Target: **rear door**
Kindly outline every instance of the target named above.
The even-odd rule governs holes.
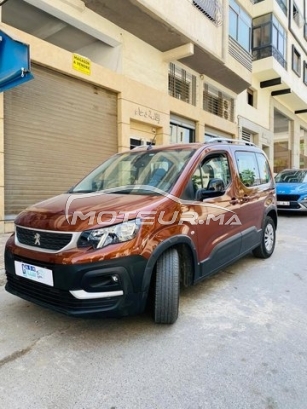
[[[240,251],[242,253],[254,247],[259,243],[260,237],[260,233],[263,221],[266,206],[270,201],[274,191],[274,186],[272,182],[272,177],[269,165],[267,159],[263,153],[250,150],[235,150],[235,157],[237,168],[237,183],[238,189],[235,198],[240,203],[237,212],[238,216],[242,224],[242,247]]]

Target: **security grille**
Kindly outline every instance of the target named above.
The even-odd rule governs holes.
[[[223,118],[232,122],[234,122],[234,99],[230,97],[216,88],[208,84],[204,84],[203,101],[203,109],[206,111]]]
[[[253,142],[253,139],[252,134],[245,130],[242,130],[242,140],[246,141],[247,142]]]
[[[193,0],[193,5],[203,14],[210,20],[218,26],[222,24],[222,9],[221,4],[219,0]]]
[[[170,63],[169,68],[169,81],[168,85],[169,95],[176,98],[193,105],[196,106],[196,77],[185,70],[177,66],[173,63]]]
[[[5,193],[5,219],[13,219],[20,212],[28,206],[66,191],[87,173],[113,154],[117,152],[117,98],[115,93],[91,84],[33,64],[32,69],[35,79],[19,87],[14,88],[4,93],[4,107]]]

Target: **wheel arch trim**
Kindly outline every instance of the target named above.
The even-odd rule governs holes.
[[[193,265],[196,273],[199,266],[197,259],[197,252],[194,244],[191,238],[185,235],[178,235],[169,238],[158,245],[153,252],[150,257],[148,261],[144,272],[142,286],[142,291],[147,292],[149,288],[152,274],[156,263],[161,254],[167,250],[177,245],[186,244],[190,248],[193,259]]]

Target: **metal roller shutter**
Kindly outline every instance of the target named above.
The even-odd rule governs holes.
[[[116,94],[88,83],[80,81],[68,76],[43,68],[33,67],[34,80],[6,92],[4,96],[4,146],[5,168],[5,211],[6,219],[13,217],[26,207],[34,203],[65,191],[108,157],[117,152],[117,101]]]

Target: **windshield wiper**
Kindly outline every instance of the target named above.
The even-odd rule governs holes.
[[[68,190],[68,192],[66,193],[75,194],[88,193],[92,193],[96,191],[92,190],[75,190],[71,189],[73,190]]]
[[[128,194],[132,193],[132,192],[131,188],[130,190],[114,190],[112,189],[111,191],[105,190],[107,191],[102,191],[103,193],[108,194]]]

